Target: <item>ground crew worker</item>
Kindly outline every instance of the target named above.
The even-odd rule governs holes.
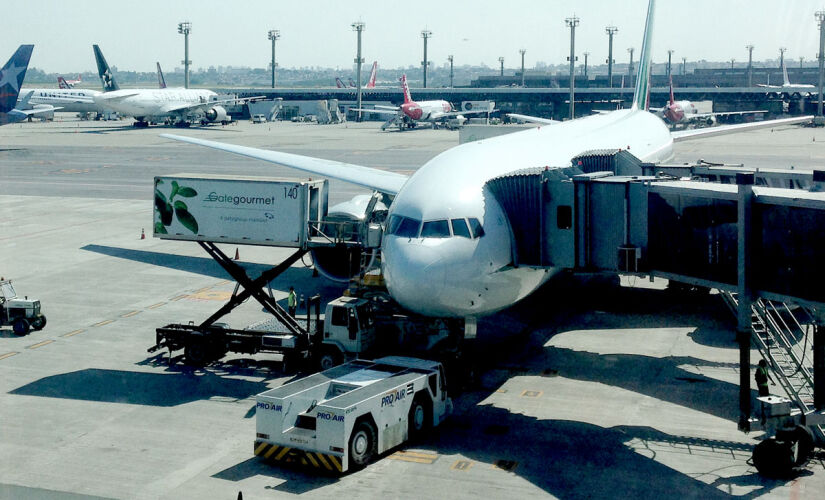
[[[758,389],[759,396],[769,396],[768,381],[770,380],[771,384],[775,385],[774,381],[769,375],[766,362],[763,358],[758,364],[755,375],[755,379]]]
[[[290,316],[294,318],[296,315],[297,303],[297,299],[296,294],[294,290],[294,287],[290,286],[288,295],[287,299],[288,303],[288,312]]]

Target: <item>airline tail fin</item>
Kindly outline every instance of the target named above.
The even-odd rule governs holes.
[[[19,47],[9,60],[0,70],[0,112],[7,113],[16,107],[21,85],[24,79],[34,45],[20,45]]]
[[[346,86],[340,78],[341,77],[336,77],[335,80],[337,88],[345,88]]]
[[[119,85],[117,84],[109,66],[104,57],[98,45],[94,44],[93,48],[100,78],[103,87],[103,91],[106,92],[119,90]]]
[[[59,75],[57,79],[58,81],[58,85],[59,89],[70,89],[71,87],[67,82],[64,77],[60,76]]]
[[[400,77],[401,86],[404,96],[404,103],[406,104],[412,102],[412,100],[409,88],[405,74],[402,74],[401,79]]]
[[[671,107],[675,102],[673,87],[672,74],[669,79],[670,100]]]
[[[655,0],[649,0],[644,36],[642,43],[638,65],[638,69],[636,85],[632,105],[632,109],[647,109],[647,100],[650,84],[650,64],[653,40]]]
[[[167,87],[164,76],[162,72],[161,67],[159,62],[156,62],[157,70],[158,83],[158,87],[162,89],[167,88]]]
[[[352,88],[358,87],[352,78],[349,78],[348,81],[348,86]]]
[[[788,75],[786,65],[785,67],[784,60],[783,61],[782,67],[783,75],[783,80],[784,78],[783,85],[786,86],[791,86]]]
[[[377,61],[374,61],[369,79],[366,85],[366,88],[375,88],[376,77],[377,67]]]

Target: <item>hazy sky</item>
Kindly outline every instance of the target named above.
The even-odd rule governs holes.
[[[498,56],[505,57],[505,67],[514,68],[520,64],[519,48],[526,48],[526,66],[531,67],[538,61],[563,64],[569,51],[569,33],[564,20],[575,13],[581,20],[576,32],[576,54],[590,51],[593,63],[603,63],[607,56],[606,24],[620,28],[614,40],[614,59],[625,63],[628,47],[640,48],[647,0],[495,0],[408,0],[404,1],[314,0],[248,0],[240,2],[209,0],[143,0],[128,2],[113,0],[28,0],[24,2],[0,1],[6,14],[0,34],[0,57],[4,62],[21,42],[36,44],[31,65],[49,72],[69,73],[95,69],[91,44],[99,43],[109,63],[123,70],[153,71],[156,60],[169,72],[183,60],[183,37],[177,33],[177,22],[191,20],[190,55],[195,68],[222,65],[266,67],[271,56],[267,30],[279,29],[282,37],[277,43],[277,60],[281,67],[313,66],[351,68],[357,41],[350,24],[358,19],[366,23],[363,39],[363,58],[388,68],[420,64],[422,57],[421,30],[426,28],[434,33],[429,42],[429,59],[441,66],[452,53],[457,64],[498,66]],[[813,59],[818,49],[818,32],[813,13],[824,5],[812,0],[658,0],[653,60],[666,61],[666,51],[673,48],[675,60],[747,60],[746,44],[755,44],[754,60],[778,58],[779,46],[787,47],[786,60]]]

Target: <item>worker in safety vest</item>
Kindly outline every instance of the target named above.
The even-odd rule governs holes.
[[[763,358],[758,364],[755,375],[755,379],[758,389],[759,396],[769,396],[768,381],[770,380],[771,384],[775,386],[775,383],[768,373],[767,364]]]
[[[288,312],[290,316],[294,318],[296,314],[297,304],[297,297],[293,287],[290,285],[287,299],[288,305]]]

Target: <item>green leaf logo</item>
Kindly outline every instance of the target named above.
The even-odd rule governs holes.
[[[181,200],[175,200],[176,196],[187,198],[191,198],[197,196],[197,191],[193,188],[179,185],[177,181],[171,181],[172,189],[168,200],[157,187],[163,181],[157,180],[154,198],[155,207],[160,216],[160,222],[155,223],[155,232],[161,234],[168,234],[167,228],[172,224],[174,216],[186,228],[197,235],[199,226],[194,216],[189,212],[187,204]]]

